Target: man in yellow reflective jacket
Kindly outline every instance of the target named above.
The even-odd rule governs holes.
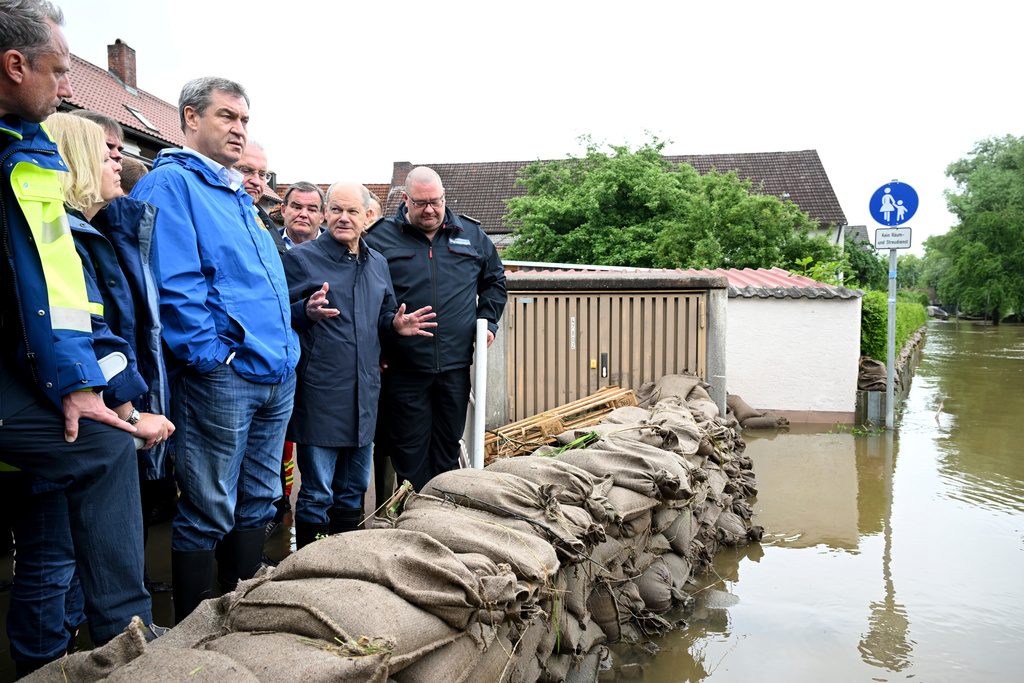
[[[137,614],[147,625],[152,621],[150,599],[143,586],[142,530],[135,449],[131,434],[136,428],[105,407],[98,393],[106,384],[93,350],[89,303],[82,268],[63,208],[63,194],[57,173],[67,169],[42,123],[70,93],[70,52],[60,27],[63,22],[61,11],[45,0],[0,0],[0,238],[3,254],[0,264],[0,448],[5,463],[59,484],[66,484],[72,536],[83,588],[90,631],[95,642],[107,641],[124,629]]]

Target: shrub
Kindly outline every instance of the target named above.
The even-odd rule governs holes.
[[[886,356],[888,308],[888,296],[886,292],[872,291],[866,293],[862,299],[861,354],[884,361]],[[915,331],[926,324],[927,318],[925,307],[919,303],[902,302],[897,299],[896,310],[896,353]]]
[[[926,307],[932,304],[931,303],[926,292],[910,289],[897,290],[897,302],[919,303]]]

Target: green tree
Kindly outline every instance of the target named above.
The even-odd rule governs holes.
[[[919,282],[921,278],[923,263],[922,259],[913,254],[897,255],[897,287],[901,289],[906,289],[920,287]]]
[[[527,188],[527,196],[509,199],[506,220],[518,239],[504,253],[505,258],[587,264],[677,268],[756,267],[791,267],[799,257],[811,256],[818,261],[836,260],[838,250],[825,239],[811,236],[815,224],[791,202],[753,193],[751,181],[739,179],[735,173],[701,175],[688,164],[673,165],[661,156],[666,143],[653,137],[634,151],[627,146],[609,145],[606,151],[584,136],[586,155],[553,162],[536,162],[523,169],[517,182]]]
[[[848,242],[845,247],[845,254],[850,266],[850,272],[846,279],[847,285],[859,287],[868,290],[885,290],[887,286],[887,279],[888,269],[887,264],[876,252],[873,247],[866,249],[862,246],[871,244],[862,240]]]
[[[940,239],[926,240],[926,249],[937,251],[935,263],[945,262],[937,281],[939,297],[945,302],[956,302],[964,312],[972,314],[987,312],[996,323],[1007,314],[1021,311],[1024,306],[1024,138],[1008,135],[1001,138],[993,137],[978,142],[970,155],[949,165],[947,175],[955,180],[957,189],[946,193],[947,206],[961,221]],[[927,269],[928,276],[933,278],[935,269]]]

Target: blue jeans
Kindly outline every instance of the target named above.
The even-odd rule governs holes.
[[[136,614],[147,624],[151,623],[151,600],[143,585],[143,534],[136,450],[130,434],[110,426],[88,421],[81,421],[78,439],[73,444],[64,441],[64,415],[6,365],[0,356],[0,446],[1,460],[21,470],[67,486],[63,491],[66,502],[66,517],[85,601],[85,611],[93,641],[110,639],[122,631]]]
[[[180,551],[211,550],[231,529],[248,530],[266,526],[274,517],[274,502],[281,497],[280,466],[286,428],[291,414],[296,380],[294,372],[280,384],[263,384],[251,382],[236,374],[229,365],[223,364],[204,375],[188,368],[179,375],[172,393],[172,420],[177,428],[174,435],[175,475],[180,491],[178,511],[173,523],[172,549]]]
[[[297,465],[301,478],[297,501],[295,518],[299,523],[324,524],[329,522],[327,511],[331,507],[351,509],[360,507],[362,495],[367,491],[370,481],[372,454],[372,445],[357,447],[324,447],[297,444]]]
[[[17,661],[49,661],[64,656],[72,637],[84,621],[84,599],[76,569],[74,547],[71,535],[67,498],[64,489],[49,490],[37,493],[27,493],[30,477],[22,472],[0,475],[4,481],[3,495],[14,495],[18,506],[12,524],[15,540],[15,581],[10,593],[10,605],[7,617],[7,630],[11,645],[11,657]]]

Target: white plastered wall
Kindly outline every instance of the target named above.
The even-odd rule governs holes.
[[[837,299],[769,299],[734,297],[728,300],[727,355],[727,391],[741,397],[752,407],[759,410],[840,412],[852,413],[855,409],[860,339],[861,298]]]

